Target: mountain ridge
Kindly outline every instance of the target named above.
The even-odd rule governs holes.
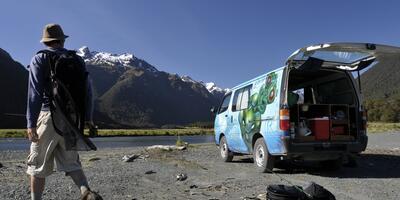
[[[112,67],[116,67],[129,68],[137,67],[155,73],[160,71],[158,69],[142,59],[136,57],[132,54],[128,53],[116,54],[106,52],[90,51],[89,46],[83,46],[77,50],[77,54],[83,58],[87,65],[108,65]],[[182,75],[184,76],[180,76],[183,81],[188,82],[200,83],[204,85],[210,93],[214,94],[219,93],[226,93],[230,89],[223,89],[219,87],[213,82],[204,83],[203,81],[196,81],[187,75]]]
[[[391,63],[387,64],[379,65],[379,67],[372,67],[366,71],[362,74],[360,79],[362,88],[362,92],[365,98],[369,100],[378,99],[383,99],[398,96],[400,96],[400,70],[398,70],[398,63]]]
[[[27,88],[28,82],[28,72],[23,65],[13,59],[9,53],[4,50],[0,48],[0,85],[2,88],[2,92],[1,96],[5,98],[0,98],[0,128],[13,128],[26,127],[26,120],[25,116],[26,110]]]
[[[160,71],[155,67],[143,60],[136,57],[132,54],[115,54],[102,52],[90,51],[88,47],[80,48],[77,52],[85,61],[92,81],[95,103],[94,118],[101,128],[127,128],[160,127],[164,125],[182,125],[200,122],[211,122],[213,117],[209,110],[213,106],[217,106],[222,96],[226,90],[218,88],[215,84],[204,83],[193,79],[191,77]],[[4,50],[0,49],[0,84],[4,89],[3,94],[10,98],[0,98],[0,128],[26,128],[26,122],[24,115],[26,111],[26,102],[28,71],[21,64],[17,62]]]
[[[100,127],[123,128],[158,127],[167,124],[186,124],[201,121],[213,121],[208,108],[218,105],[221,98],[230,89],[222,89],[212,82],[205,83],[201,81],[197,81],[186,75],[181,76],[177,74],[160,71],[149,63],[128,53],[116,54],[92,51],[87,47],[82,47],[77,52],[85,61],[93,82],[96,108],[94,116]],[[361,75],[362,92],[367,102],[366,106],[369,111],[369,120],[374,121],[399,121],[398,112],[400,112],[400,107],[397,103],[400,98],[400,73],[396,64],[391,65],[382,65],[378,68],[372,67]],[[26,122],[24,115],[26,111],[26,99],[28,75],[26,68],[18,62],[14,60],[8,52],[0,48],[0,84],[3,90],[2,94],[8,98],[0,98],[0,128],[25,128]]]
[[[128,53],[119,54],[115,54],[104,52],[90,51],[88,47],[84,46],[77,51],[77,54],[81,56],[85,61],[89,72],[92,78],[97,108],[96,112],[101,114],[95,119],[102,124],[114,124],[110,127],[126,127],[130,128],[143,127],[158,127],[169,124],[187,124],[195,122],[211,122],[213,117],[209,111],[211,107],[219,104],[220,99],[224,94],[226,90],[218,88],[214,83],[211,91],[202,81],[196,81],[187,75],[181,76],[175,73],[170,73],[159,70],[147,62]]]

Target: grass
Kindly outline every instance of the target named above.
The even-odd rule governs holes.
[[[26,133],[26,130],[24,129],[0,129],[0,138],[4,138],[19,137],[25,137]]]
[[[400,132],[400,123],[392,123],[374,122],[368,122],[367,127],[367,133],[377,133],[394,132]]]
[[[101,129],[98,131],[98,135],[101,136],[164,136],[173,135],[171,136],[178,135],[202,135],[213,134],[213,129],[191,128],[186,128],[184,129]]]
[[[166,136],[170,135],[172,136],[181,135],[179,136],[188,135],[209,135],[213,134],[213,129],[193,128],[186,128],[182,129],[98,129],[98,135],[107,137],[110,136]],[[0,129],[0,138],[25,137],[26,131],[25,129]],[[86,130],[84,134],[88,134],[88,130]]]
[[[181,129],[98,129],[98,135],[107,137],[108,136],[166,136],[170,135],[172,136],[195,135],[213,135],[213,129],[193,128],[185,128]],[[400,132],[400,123],[394,123],[372,122],[368,122],[368,128],[367,133],[374,133],[395,132]],[[25,137],[26,131],[25,129],[0,129],[0,138],[12,138]],[[86,130],[86,135],[89,132]],[[177,143],[181,143],[179,140]]]

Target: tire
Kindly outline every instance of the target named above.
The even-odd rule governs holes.
[[[258,138],[255,143],[253,149],[253,157],[254,163],[256,167],[257,171],[261,172],[262,173],[268,172],[272,172],[272,171],[274,167],[274,157],[269,154],[267,147],[265,143],[264,138],[260,137],[262,138]]]
[[[223,136],[220,141],[219,150],[220,148],[220,155],[223,161],[226,162],[231,162],[233,159],[233,153],[229,150],[226,140],[227,139]]]

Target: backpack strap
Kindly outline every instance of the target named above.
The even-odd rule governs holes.
[[[44,49],[39,51],[35,54],[37,55],[40,54],[44,54],[48,56],[49,59],[48,59],[49,65],[54,64],[52,65],[56,64],[54,62],[56,57],[58,57],[57,53],[54,52],[47,49]]]
[[[54,75],[54,70],[56,63],[57,59],[59,56],[58,54],[54,52],[47,49],[44,49],[37,52],[36,55],[41,53],[47,55],[47,60],[49,68],[48,70],[49,78],[51,79]]]
[[[49,88],[44,90],[45,94],[50,98],[50,102],[52,99],[51,91],[47,91],[50,90],[51,90],[51,86],[54,76],[55,78],[55,74],[54,70],[58,56],[55,52],[45,49],[37,52],[36,55],[41,54],[45,54],[46,56],[47,63],[48,69],[45,71],[42,72],[46,75],[43,76],[46,77],[45,81]]]
[[[52,54],[56,53],[47,49],[43,49],[39,51],[35,54],[41,54],[39,53],[48,54]]]
[[[47,49],[44,49],[39,51],[35,54],[37,55],[38,54],[43,54],[47,55],[50,59],[51,60],[53,60],[54,61],[57,56],[58,58],[58,54],[54,52]]]

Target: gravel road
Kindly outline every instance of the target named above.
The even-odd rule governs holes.
[[[400,199],[400,151],[399,144],[392,141],[400,141],[400,133],[386,134],[372,137],[368,149],[357,158],[358,167],[344,167],[337,171],[325,171],[313,166],[306,165],[300,166],[289,165],[284,169],[276,169],[275,171],[279,176],[272,174],[262,174],[255,172],[252,161],[249,156],[241,157],[236,157],[232,163],[223,163],[219,158],[217,146],[211,144],[191,145],[187,150],[179,151],[164,151],[158,150],[146,151],[143,147],[121,148],[109,148],[101,149],[95,152],[81,152],[81,160],[93,191],[98,191],[106,199],[246,199],[254,198],[266,192],[266,187],[270,184],[288,184],[283,178],[297,185],[306,186],[310,180],[323,186],[333,193],[337,199],[357,199],[361,200],[376,199]],[[25,173],[26,168],[25,159],[28,153],[27,151],[0,151],[0,199],[29,199],[29,192],[28,177]],[[71,180],[62,173],[56,172],[47,179],[44,199],[79,199],[78,190]],[[122,157],[133,154],[143,155],[132,162],[123,162]],[[183,181],[176,181],[176,175],[182,173],[187,174],[188,178]],[[385,145],[384,140],[388,140],[391,145]]]

